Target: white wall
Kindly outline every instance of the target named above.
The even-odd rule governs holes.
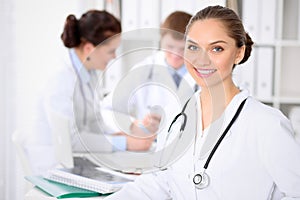
[[[16,44],[17,70],[16,76],[17,84],[17,99],[22,99],[22,104],[17,104],[17,109],[19,113],[21,121],[17,123],[21,125],[26,123],[22,120],[27,118],[34,103],[32,99],[40,87],[55,68],[54,57],[61,51],[63,51],[60,35],[62,33],[65,19],[70,13],[75,14],[77,18],[80,18],[82,12],[86,10],[90,1],[82,1],[80,0],[70,2],[66,0],[55,0],[49,1],[29,0],[25,1],[21,0],[16,0],[17,4],[15,8],[16,22],[15,30],[16,38]],[[82,3],[86,2],[86,6]]]
[[[11,170],[13,170],[14,163],[14,159],[11,159],[12,153],[11,143],[9,141],[10,134],[15,124],[13,120],[15,116],[14,102],[15,100],[13,97],[15,93],[13,89],[15,86],[14,78],[10,75],[13,74],[14,70],[11,66],[15,65],[15,60],[12,56],[14,49],[14,44],[12,24],[14,24],[14,19],[10,14],[13,9],[14,3],[8,0],[0,0],[0,24],[2,25],[1,29],[0,42],[1,46],[0,53],[0,91],[1,95],[0,102],[0,144],[0,159],[1,163],[0,168],[0,199],[8,199],[6,193],[4,192],[8,190],[8,185],[13,184],[14,181],[11,181],[10,176],[13,180],[15,177]]]
[[[34,102],[35,95],[46,78],[52,72],[55,67],[52,62],[61,45],[60,35],[63,29],[65,19],[68,14],[74,14],[79,18],[83,12],[90,8],[95,8],[102,9],[103,1],[87,0],[74,0],[76,1],[62,0],[43,1],[35,0],[0,0],[0,24],[2,25],[0,35],[0,42],[1,46],[0,53],[0,90],[1,94],[0,103],[0,132],[1,136],[0,145],[0,199],[9,200],[18,200],[23,199],[23,185],[24,181],[22,171],[17,160],[11,140],[12,132],[16,129],[25,126],[30,116]]]

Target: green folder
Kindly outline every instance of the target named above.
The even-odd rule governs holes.
[[[26,181],[27,180],[43,191],[52,196],[58,198],[56,199],[71,198],[75,198],[99,196],[103,194],[92,191],[80,188],[79,188],[56,182],[45,179],[41,176],[25,176]]]

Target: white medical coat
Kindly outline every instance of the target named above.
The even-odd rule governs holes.
[[[197,138],[181,158],[166,170],[155,173],[142,175],[136,179],[136,181],[128,184],[118,192],[106,198],[110,200],[117,199],[129,200],[138,199],[162,199],[191,200],[196,199],[217,200],[255,200],[283,199],[285,200],[300,199],[300,145],[296,143],[291,125],[288,119],[278,110],[260,103],[249,96],[247,91],[242,91],[240,94],[236,95],[220,118],[221,120],[215,122],[208,128],[202,132],[201,121],[201,107],[199,101],[197,106],[198,110],[198,127],[194,133],[183,133],[186,134],[197,134]],[[217,135],[222,133],[235,113],[239,105],[246,97],[247,99],[243,109],[238,118],[229,131],[216,151],[206,171],[210,178],[210,183],[208,187],[202,190],[196,189],[193,183],[192,179],[195,174],[201,172],[214,143],[212,141],[216,141],[215,130],[218,130]],[[188,107],[196,105],[189,104]]]
[[[159,113],[163,118],[161,122],[159,132],[166,132],[171,121],[177,113],[178,114],[185,103],[194,93],[196,84],[188,72],[184,74],[178,88],[177,88],[170,71],[172,68],[166,64],[164,52],[162,51],[158,51],[153,54],[134,66],[121,81],[122,84],[118,84],[116,88],[104,101],[106,111],[110,109],[122,113],[126,113],[135,119],[142,120],[146,115],[150,113],[150,107],[160,107],[162,112]],[[119,123],[115,126],[120,128],[124,131],[130,131],[129,128],[133,120],[128,120],[128,124],[124,122],[127,121],[120,117],[120,120],[110,120]]]
[[[33,171],[40,173],[56,165],[57,163],[54,156],[54,147],[51,128],[49,112],[54,111],[59,113],[70,119],[70,123],[72,124],[71,137],[72,147],[74,151],[84,151],[86,150],[82,143],[82,140],[90,151],[94,150],[89,148],[96,148],[96,151],[112,151],[114,148],[113,143],[117,143],[120,141],[126,145],[126,139],[122,136],[102,136],[105,140],[100,141],[99,136],[104,133],[110,134],[112,131],[104,122],[100,113],[96,113],[101,109],[93,106],[95,106],[95,101],[100,103],[101,97],[101,88],[97,87],[96,86],[98,79],[96,72],[90,72],[90,77],[89,81],[83,80],[81,86],[77,75],[71,61],[69,51],[66,50],[64,54],[60,56],[57,63],[60,67],[52,74],[48,81],[42,89],[38,97],[34,114],[35,115],[35,119],[33,123],[33,133],[29,139],[27,147],[29,158],[33,164]],[[85,99],[83,98],[80,87],[84,90],[85,95]],[[94,141],[93,145],[85,143],[85,138],[87,142]],[[85,119],[87,123],[83,123]],[[96,88],[99,93],[96,93]],[[92,88],[87,85],[90,84]],[[86,111],[84,107],[86,104]]]

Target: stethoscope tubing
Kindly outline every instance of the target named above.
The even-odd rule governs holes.
[[[204,169],[207,169],[210,162],[214,154],[218,148],[222,141],[225,137],[227,133],[230,129],[231,127],[238,117],[247,99],[248,98],[244,99],[238,108],[235,114],[226,128],[214,146],[211,152],[208,157],[204,166]]]
[[[203,170],[202,172],[194,174],[193,181],[197,189],[201,189],[205,188],[209,185],[210,179],[206,171],[213,156],[221,143],[232,126],[240,114],[242,110],[247,99],[246,97],[241,103],[238,108],[236,112],[224,131],[223,132],[220,137],[217,141],[209,155],[204,165]],[[179,139],[183,133],[185,129],[187,120],[187,116],[185,112],[186,107],[190,100],[189,98],[179,114],[177,114],[171,123],[168,130],[168,134],[167,138],[169,137],[171,129],[173,125],[177,120],[178,118],[182,116],[183,117],[183,121],[180,127],[180,132]]]

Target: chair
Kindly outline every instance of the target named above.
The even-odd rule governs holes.
[[[16,152],[17,156],[19,159],[21,163],[23,171],[25,175],[31,175],[33,174],[31,166],[27,155],[24,147],[26,134],[25,135],[25,131],[19,130],[15,130],[12,136],[12,140],[15,147]]]
[[[15,150],[17,158],[20,161],[24,176],[32,175],[33,173],[32,168],[29,161],[28,157],[26,154],[26,152],[24,146],[26,134],[27,133],[23,130],[15,130],[13,134],[12,135],[12,141],[15,147]],[[22,177],[24,181],[24,193],[25,193],[30,190],[33,186]]]

